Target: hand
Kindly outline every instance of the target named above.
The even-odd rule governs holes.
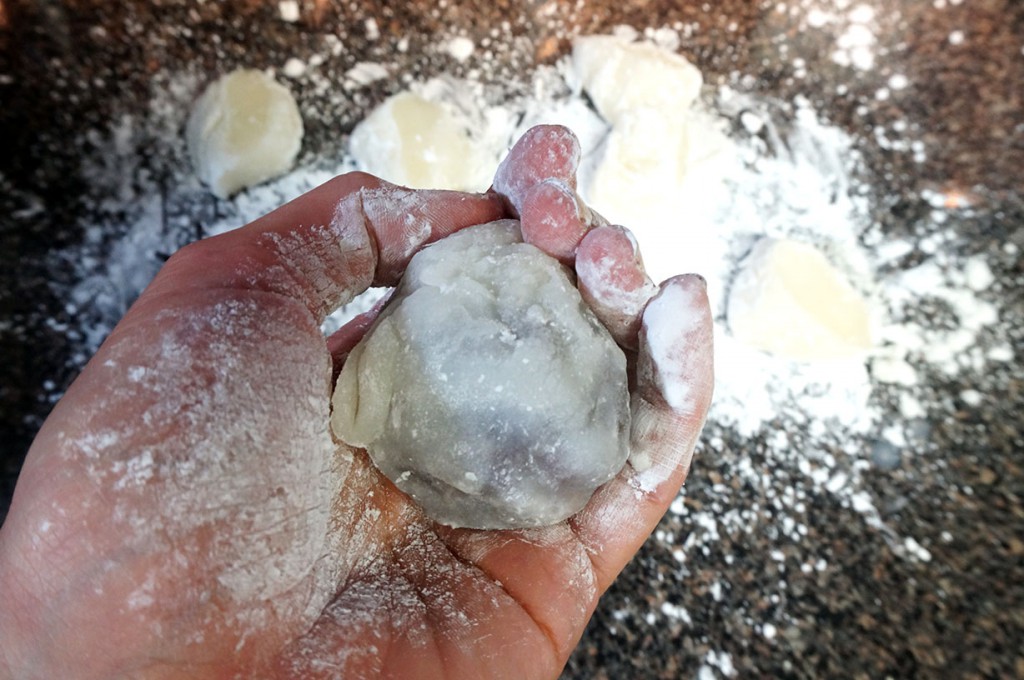
[[[241,229],[188,246],[171,258],[57,405],[30,450],[0,540],[0,676],[23,678],[425,677],[556,678],[603,592],[649,534],[679,490],[712,393],[711,320],[700,277],[675,277],[656,289],[646,277],[628,232],[604,225],[582,205],[573,191],[579,151],[575,138],[564,128],[540,127],[529,131],[505,160],[488,195],[406,190],[361,173],[343,175]],[[598,491],[583,511],[557,526],[521,531],[456,530],[432,523],[372,466],[366,455],[333,441],[328,426],[332,371],[365,330],[373,314],[356,320],[325,342],[319,327],[326,314],[370,285],[394,284],[415,250],[458,229],[508,216],[521,216],[524,238],[575,267],[582,293],[624,346],[635,351],[631,464]]]

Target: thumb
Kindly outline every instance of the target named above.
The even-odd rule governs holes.
[[[318,324],[326,313],[373,283],[391,283],[419,247],[456,229],[503,216],[500,199],[447,192],[414,192],[359,173],[338,177],[246,227],[187,246],[170,259],[51,413],[29,451],[0,540],[0,588],[19,583],[17,628],[0,613],[0,636],[40,659],[60,659],[72,664],[51,676],[110,677],[108,664],[123,668],[134,659],[158,659],[153,666],[205,667],[220,678],[235,674],[215,665],[220,658],[245,666],[301,629],[322,594],[315,587],[314,563],[322,556],[332,498],[337,493],[333,442],[328,429],[330,358]]]
[[[261,290],[299,301],[319,320],[372,285],[394,285],[413,254],[424,245],[460,229],[506,217],[502,200],[497,196],[433,190],[418,191],[396,186],[364,173],[351,173],[339,176],[241,229],[188,245],[173,256],[144,294],[143,300],[190,290]]]

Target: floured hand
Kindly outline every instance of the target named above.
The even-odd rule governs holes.
[[[642,543],[679,490],[711,393],[711,324],[703,284],[698,277],[677,277],[656,288],[645,276],[629,233],[600,223],[574,196],[578,144],[566,129],[535,128],[512,150],[488,196],[405,190],[360,173],[342,176],[242,229],[186,247],[171,259],[55,408],[28,455],[0,541],[0,588],[8,601],[0,613],[0,676],[33,677],[557,677],[602,592]],[[328,425],[332,374],[373,318],[365,315],[325,341],[318,327],[325,314],[370,285],[394,284],[414,251],[456,229],[505,217],[521,217],[525,239],[575,267],[581,293],[623,347],[636,349],[630,465],[596,493],[582,513],[549,528],[514,531],[455,530],[433,524],[370,464],[366,455],[333,442]]]

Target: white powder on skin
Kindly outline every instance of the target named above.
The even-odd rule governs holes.
[[[121,386],[89,401],[63,420],[63,430],[50,430],[48,445],[61,452],[63,462],[49,481],[53,515],[75,519],[52,522],[71,555],[83,550],[85,564],[95,564],[95,555],[122,555],[121,568],[86,576],[95,599],[81,603],[126,621],[138,621],[140,639],[147,635],[185,641],[198,629],[221,635],[247,634],[279,616],[302,631],[334,590],[317,583],[314,570],[327,540],[329,499],[337,494],[338,481],[329,468],[335,446],[326,427],[328,386],[322,366],[317,366],[317,327],[286,304],[259,304],[241,294],[233,299],[181,301],[168,300],[168,307],[130,335],[111,338],[90,368],[93,380]],[[167,584],[174,586],[173,601],[196,612],[197,620],[178,619],[179,608],[160,609],[155,606],[172,600]],[[85,544],[66,533],[102,524],[110,530],[93,534]],[[263,357],[260,381],[252,381],[240,362]],[[138,418],[111,422],[111,413],[138,413]],[[33,559],[49,559],[51,551],[25,555],[27,569]],[[145,379],[124,381],[122,375],[141,377],[137,368],[146,364]],[[72,577],[63,587],[81,588]]]
[[[644,322],[644,335],[659,389],[671,409],[681,412],[693,412],[694,406],[685,357],[681,355],[686,348],[679,341],[693,330],[700,317],[692,296],[678,286],[669,286],[646,306]],[[681,373],[679,367],[685,368]]]

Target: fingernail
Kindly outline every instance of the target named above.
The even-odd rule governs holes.
[[[705,277],[696,273],[688,273],[671,277],[664,282],[663,286],[674,282],[689,288],[695,284],[699,284],[701,290],[707,291],[707,281]]]
[[[575,193],[561,178],[548,178],[541,182],[540,186],[551,186],[561,193],[575,200]]]

